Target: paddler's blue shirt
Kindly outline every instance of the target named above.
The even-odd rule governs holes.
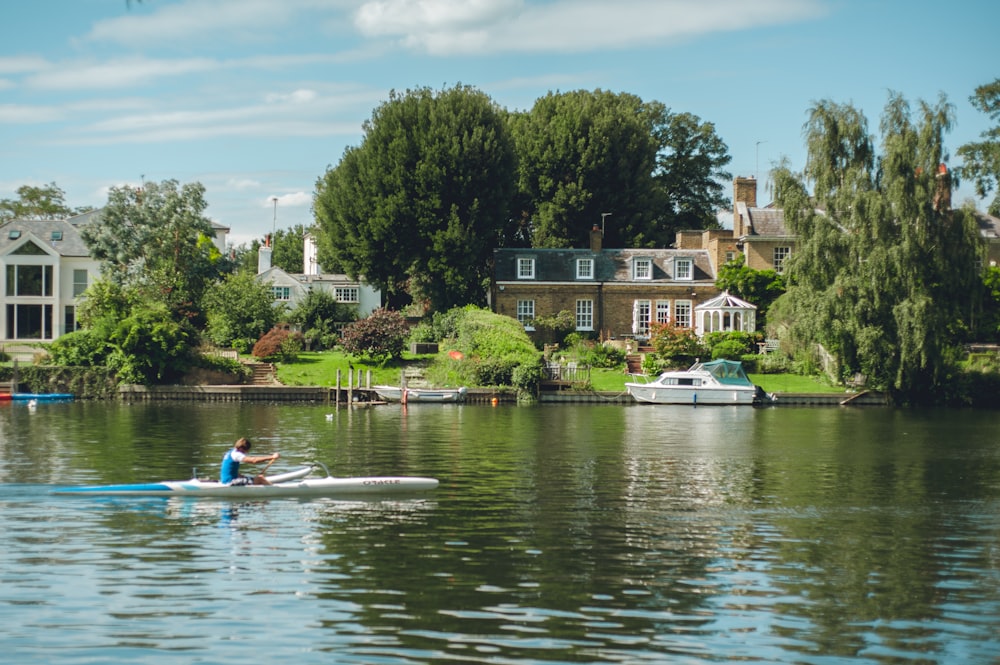
[[[220,473],[220,483],[225,484],[229,484],[239,476],[239,472],[240,462],[245,458],[245,454],[234,449],[230,449],[224,456],[221,464]],[[234,453],[238,458],[234,458]]]

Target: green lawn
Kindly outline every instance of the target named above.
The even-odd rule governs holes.
[[[337,351],[303,352],[295,363],[277,363],[277,374],[280,381],[287,385],[318,386],[335,386],[337,369],[341,370],[341,383],[345,386],[352,366],[356,376],[357,370],[363,370],[363,383],[368,370],[372,370],[372,385],[382,384],[399,385],[403,368],[408,365],[431,360],[433,355],[416,356],[406,353],[401,361],[390,363],[383,367],[354,358]],[[768,393],[843,393],[845,388],[829,385],[820,379],[789,374],[750,374],[749,379]],[[622,369],[593,368],[591,372],[592,390],[610,392],[621,392],[625,390],[624,384],[629,378]]]

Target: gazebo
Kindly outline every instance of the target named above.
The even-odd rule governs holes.
[[[731,295],[726,291],[720,295],[695,307],[695,332],[699,337],[712,332],[731,332],[735,331],[753,333],[756,329],[756,306]]]

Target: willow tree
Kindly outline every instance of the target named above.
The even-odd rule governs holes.
[[[339,267],[380,287],[394,305],[410,297],[426,302],[432,310],[443,311],[457,305],[485,303],[485,285],[489,279],[492,252],[508,220],[514,184],[515,157],[504,114],[485,94],[463,85],[437,92],[424,88],[391,95],[365,124],[362,144],[346,149],[341,162],[318,181],[313,204],[320,231],[320,264]]]
[[[943,96],[934,106],[921,101],[915,113],[901,96],[891,93],[880,123],[881,152],[877,151],[864,116],[853,107],[822,100],[811,108],[804,132],[809,153],[804,173],[796,176],[785,165],[775,170],[776,197],[788,224],[798,238],[797,248],[787,265],[790,288],[772,310],[772,321],[783,320],[794,347],[818,344],[837,359],[843,376],[861,373],[909,402],[931,398],[946,380],[980,281],[977,264],[980,248],[976,224],[971,211],[951,209],[951,179],[943,164],[948,160],[943,137],[953,124],[954,110]]]

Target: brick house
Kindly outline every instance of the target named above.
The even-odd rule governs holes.
[[[489,296],[493,311],[518,319],[531,331],[530,322],[536,318],[552,316],[565,309],[575,314],[576,331],[594,333],[604,339],[648,336],[651,322],[672,322],[685,327],[694,327],[695,306],[720,294],[714,285],[717,270],[707,249],[603,249],[601,230],[595,226],[590,233],[591,242],[589,249],[498,249],[494,251],[494,278]]]

